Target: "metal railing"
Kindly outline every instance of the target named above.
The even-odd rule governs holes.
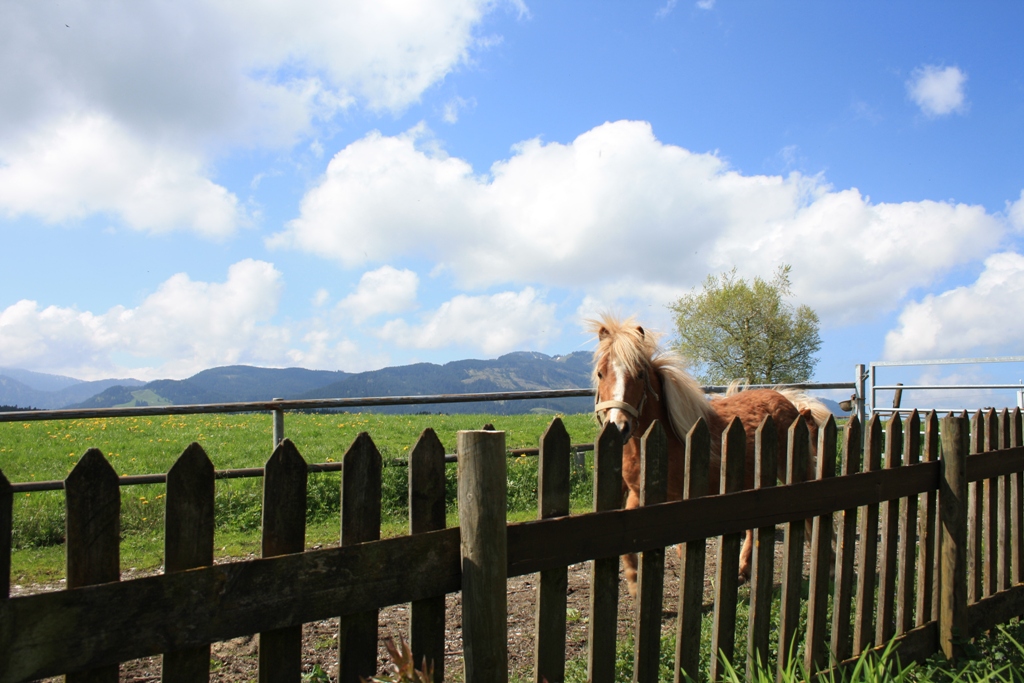
[[[1005,356],[1003,357],[990,357],[896,361],[877,361],[870,363],[867,379],[869,387],[868,392],[871,413],[891,414],[912,412],[913,408],[904,408],[900,405],[903,391],[933,391],[998,390],[1013,390],[1017,392],[1017,406],[1024,409],[1024,384],[987,383],[969,384],[925,384],[905,385],[900,383],[894,384],[877,384],[877,369],[881,367],[896,367],[985,364],[992,363],[1024,363],[1024,356]],[[878,391],[895,391],[894,399],[892,408],[877,406],[877,395]],[[933,408],[938,413],[952,413],[961,412],[964,408]]]

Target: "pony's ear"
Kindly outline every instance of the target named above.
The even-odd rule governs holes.
[[[642,326],[637,326],[637,329],[639,333],[641,338],[644,338],[645,334],[644,330]]]
[[[610,336],[610,332],[605,326],[601,326],[598,331],[598,339],[602,341]]]

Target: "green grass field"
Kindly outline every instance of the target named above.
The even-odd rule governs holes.
[[[272,452],[272,422],[270,414],[113,418],[0,424],[0,469],[11,482],[63,480],[87,448],[100,448],[119,475],[165,473],[189,443],[200,442],[218,470],[262,466]],[[368,413],[296,414],[286,414],[285,432],[308,462],[338,462],[359,432],[369,432],[384,460],[382,503],[384,535],[403,534],[407,528],[407,468],[401,465],[423,430],[432,427],[449,453],[454,452],[458,430],[478,429],[488,422],[505,431],[508,448],[535,447],[553,417],[546,415],[384,415]],[[51,580],[63,577],[64,500],[62,491],[17,494],[14,507],[12,579],[17,583]],[[122,566],[143,569],[162,564],[164,485],[122,486]],[[218,480],[216,490],[217,556],[241,556],[258,551],[261,514],[262,479]],[[317,473],[309,477],[307,516],[307,541],[310,545],[338,540],[340,473]],[[509,460],[509,512],[512,519],[527,519],[535,515],[537,470],[535,457],[517,457]],[[597,426],[590,415],[571,415],[562,417],[574,443],[593,441]],[[573,506],[580,510],[590,506],[590,486],[586,470],[573,473]],[[449,515],[455,514],[455,465],[448,465]]]

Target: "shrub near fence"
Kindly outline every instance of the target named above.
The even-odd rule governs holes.
[[[69,672],[69,680],[117,680],[117,662],[164,652],[164,681],[207,680],[210,643],[259,631],[261,680],[299,680],[302,623],[340,616],[340,680],[372,674],[378,657],[377,609],[412,601],[411,638],[415,654],[443,663],[443,595],[462,589],[467,681],[506,681],[505,577],[538,572],[536,679],[562,680],[565,646],[565,566],[592,559],[589,676],[593,681],[613,681],[618,584],[617,555],[642,551],[636,622],[635,680],[656,680],[661,631],[664,547],[683,542],[675,677],[695,676],[712,653],[700,651],[699,633],[706,540],[719,536],[712,644],[730,657],[735,649],[737,536],[752,526],[758,534],[751,585],[746,660],[767,662],[774,645],[780,668],[799,653],[810,670],[828,667],[894,637],[904,662],[940,651],[953,658],[964,639],[1023,613],[1024,457],[1020,411],[976,414],[969,430],[966,417],[924,418],[912,414],[906,422],[870,420],[864,432],[855,418],[845,428],[840,476],[834,476],[837,432],[833,421],[820,430],[818,481],[796,481],[809,446],[802,420],[789,427],[789,482],[773,487],[772,422],[760,426],[756,439],[758,487],[754,490],[706,496],[710,444],[706,426],[699,422],[686,438],[690,464],[685,500],[662,504],[666,483],[665,440],[659,424],[642,437],[644,508],[616,511],[621,494],[621,446],[614,428],[605,428],[595,445],[595,513],[567,516],[570,446],[562,421],[555,419],[540,442],[539,520],[504,526],[504,435],[500,432],[463,432],[459,440],[459,529],[443,529],[443,448],[429,429],[416,444],[410,461],[411,535],[379,541],[380,456],[370,437],[361,434],[343,461],[341,547],[302,552],[307,466],[292,443],[284,440],[267,463],[264,482],[263,559],[212,565],[213,467],[199,445],[190,446],[167,474],[166,574],[118,582],[118,479],[100,452],[89,450],[65,481],[68,515],[68,589],[10,599],[11,486],[0,474],[0,681],[21,681]],[[781,616],[776,635],[768,625],[776,524],[784,524]],[[723,488],[734,491],[744,434],[733,426],[724,437]],[[804,579],[804,519],[813,519],[809,576]],[[829,563],[834,515],[837,527],[834,592],[830,595]],[[798,633],[802,581],[808,581],[807,629]],[[832,624],[826,623],[828,597],[833,601]]]

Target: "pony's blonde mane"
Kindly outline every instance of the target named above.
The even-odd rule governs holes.
[[[658,374],[661,381],[665,405],[672,428],[680,438],[684,438],[696,421],[702,417],[707,421],[713,413],[700,385],[687,373],[685,360],[675,352],[661,348],[657,343],[661,335],[642,329],[632,317],[622,320],[605,313],[601,318],[586,321],[587,329],[598,336],[598,345],[594,352],[593,387],[598,387],[597,366],[601,358],[607,355],[624,366],[635,376],[648,367]]]

